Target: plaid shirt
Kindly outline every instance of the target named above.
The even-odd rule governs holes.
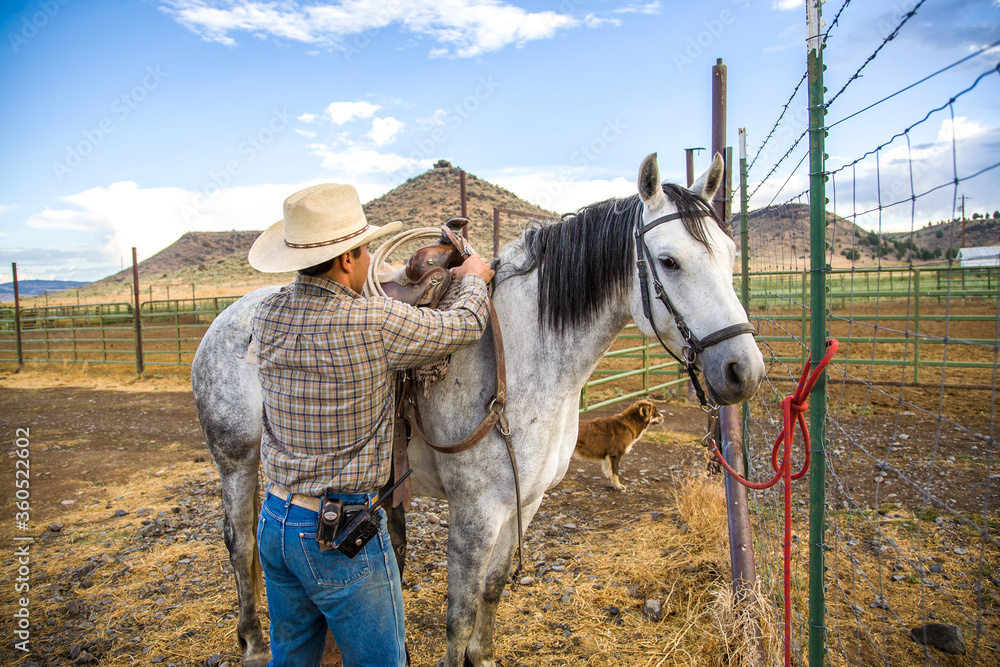
[[[476,342],[483,333],[489,316],[485,282],[476,276],[465,276],[458,299],[452,309],[444,311],[413,307],[387,298],[363,298],[344,285],[321,278],[299,275],[296,281],[263,301],[254,315],[252,333],[258,348],[259,373],[264,403],[261,451],[265,476],[297,493],[318,497],[326,492],[359,493],[375,491],[390,478],[394,408],[393,371],[423,364]]]

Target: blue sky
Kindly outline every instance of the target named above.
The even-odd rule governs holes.
[[[683,147],[710,145],[711,64],[721,57],[729,68],[728,137],[735,147],[738,127],[748,128],[748,151],[752,159],[805,69],[805,8],[800,0],[708,0],[698,3],[663,0],[342,0],[338,2],[219,0],[36,0],[5,3],[0,23],[0,77],[4,91],[0,133],[0,281],[9,280],[12,260],[23,278],[92,280],[116,271],[134,244],[142,260],[190,230],[262,229],[281,217],[281,201],[293,191],[318,182],[353,182],[366,202],[444,159],[560,213],[612,195],[632,195],[638,165],[646,154],[657,150],[664,179],[684,180]],[[1000,160],[1000,74],[994,73],[947,108],[880,153],[838,174],[838,214],[877,208],[879,182],[883,202],[909,194],[911,164],[917,192],[975,172]],[[1000,0],[928,0],[829,109],[832,123],[1000,39]],[[851,162],[942,104],[1000,61],[996,47],[830,131],[828,168]],[[829,35],[826,80],[831,94],[838,91],[914,5],[915,1],[853,0]],[[759,183],[804,128],[805,86],[749,175],[754,207],[787,200],[808,185],[803,141],[758,190]],[[906,204],[857,218],[863,226],[893,231],[951,216],[956,194],[966,194],[973,212],[1000,209],[999,168],[920,199],[915,212]],[[831,0],[823,9],[829,21],[842,0]],[[696,158],[699,172],[708,166],[707,151]]]

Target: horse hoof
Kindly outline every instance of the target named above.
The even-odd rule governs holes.
[[[269,650],[264,653],[259,653],[252,656],[245,654],[242,663],[243,667],[267,667],[267,666],[271,659],[271,654]]]

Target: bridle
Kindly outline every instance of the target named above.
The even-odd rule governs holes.
[[[745,334],[755,335],[755,328],[749,322],[728,326],[699,339],[690,329],[662,286],[654,259],[644,238],[646,233],[661,224],[684,217],[682,212],[677,212],[660,217],[642,226],[642,205],[637,210],[635,230],[636,262],[644,315],[649,322],[662,347],[685,368],[694,387],[697,396],[703,408],[707,410],[718,410],[717,406],[707,400],[705,393],[697,377],[696,362],[699,354],[709,347],[733,337]],[[650,277],[655,296],[672,316],[679,333],[686,343],[679,356],[669,349],[662,339],[652,318],[650,303]],[[652,267],[650,276],[648,266]]]

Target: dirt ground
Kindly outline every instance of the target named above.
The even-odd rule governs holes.
[[[149,577],[153,592],[183,586],[164,579],[159,566],[132,565],[132,559],[148,553],[143,530],[173,512],[183,527],[197,523],[195,539],[185,539],[193,555],[210,546],[197,562],[208,568],[198,572],[203,586],[208,583],[227,637],[192,655],[167,641],[162,653],[164,664],[202,665],[215,655],[237,664],[234,642],[235,594],[220,528],[221,511],[218,485],[197,420],[193,399],[182,378],[151,379],[139,382],[125,376],[92,378],[41,371],[0,377],[0,428],[12,438],[16,429],[28,429],[30,441],[30,526],[25,533],[6,520],[0,528],[0,539],[25,534],[35,537],[39,564],[31,572],[32,585],[38,587],[46,619],[38,621],[30,644],[38,652],[21,658],[20,663],[71,664],[73,647],[103,656],[102,665],[121,644],[102,635],[128,635],[109,608],[113,603],[82,613],[99,586],[78,571],[93,562],[106,567],[125,564],[125,578]],[[705,468],[705,454],[694,444],[704,429],[704,414],[694,405],[662,404],[667,423],[634,449],[622,464],[622,478],[630,490],[622,494],[608,487],[597,462],[573,461],[565,481],[551,494],[528,533],[528,568],[534,575],[547,563],[559,572],[568,553],[560,550],[570,535],[576,544],[595,535],[578,529],[613,526],[660,516],[672,502],[673,479]],[[443,652],[445,560],[447,503],[418,499],[412,522],[411,555],[406,592],[408,632],[417,664],[433,665]],[[538,612],[531,598],[546,595],[533,587],[520,587],[518,615],[536,625],[538,613],[563,636],[558,613]],[[6,509],[14,516],[14,447],[7,448],[4,460]],[[17,563],[7,559],[0,578],[4,608],[16,604],[11,589]],[[170,624],[180,613],[173,604],[148,620]],[[4,664],[18,656],[7,645],[0,649]],[[177,541],[157,561],[168,564]],[[594,664],[630,664],[625,658]],[[52,522],[64,525],[57,533],[47,529]],[[592,644],[578,648],[581,653],[597,650]],[[421,530],[440,532],[421,539]],[[148,651],[135,657],[152,661]],[[723,576],[713,568],[712,580]]]
[[[0,630],[11,638],[18,571],[15,536],[31,536],[31,654],[11,650],[13,639],[0,646],[0,663],[49,665],[92,664],[239,665],[235,641],[236,596],[221,532],[220,486],[205,447],[186,378],[165,376],[137,381],[127,373],[102,375],[50,370],[0,375],[0,427],[6,435],[3,462],[5,511],[15,517],[15,429],[30,430],[30,523],[24,531],[11,520],[0,521],[0,539],[12,547],[0,561]],[[740,658],[725,605],[731,580],[721,477],[704,477],[706,455],[698,444],[705,428],[705,415],[693,403],[657,402],[667,421],[649,432],[621,465],[625,494],[609,489],[597,463],[573,460],[564,481],[549,494],[526,534],[525,584],[511,588],[501,604],[496,626],[499,665],[723,665]],[[859,483],[852,493],[878,509],[892,502],[899,512],[848,507],[836,516],[830,562],[840,585],[864,569],[874,590],[907,585],[911,594],[890,605],[870,607],[863,584],[856,595],[833,598],[834,640],[854,637],[857,617],[866,630],[882,626],[875,640],[894,665],[1000,665],[1000,652],[974,630],[977,617],[988,636],[998,637],[996,584],[1000,559],[967,525],[936,523],[937,515],[917,516],[920,505],[903,493],[887,500],[883,481],[868,488]],[[447,503],[419,498],[408,521],[411,545],[404,585],[408,639],[415,665],[435,666],[444,651]],[[952,657],[932,649],[933,663],[903,632],[927,591],[905,558],[862,547],[879,535],[902,539],[923,529],[922,553],[947,545],[936,557],[945,573],[932,575],[964,611],[932,601],[938,618],[961,624],[979,653]],[[983,461],[962,459],[948,489],[957,502],[968,486],[982,480]],[[807,532],[804,513],[796,518],[795,609],[806,613],[806,575],[797,535]],[[859,641],[852,664],[872,664],[881,656]],[[796,656],[803,651],[805,623],[797,618]],[[874,430],[894,428],[891,416],[882,415]],[[761,546],[766,558],[776,543],[765,534]],[[912,416],[913,424],[892,432],[914,434],[920,418]],[[765,637],[780,636],[768,620]],[[966,496],[982,499],[983,489],[971,489]],[[957,591],[943,577],[962,581]],[[777,565],[761,566],[766,577]],[[844,465],[871,464],[852,459]]]

